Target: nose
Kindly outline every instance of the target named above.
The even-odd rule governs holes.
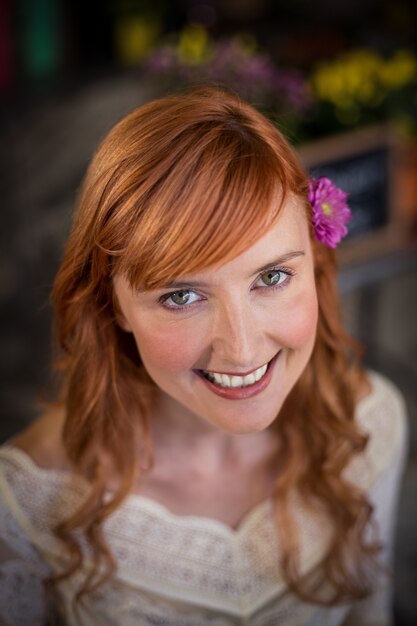
[[[234,370],[247,371],[259,365],[259,360],[262,356],[262,325],[249,303],[234,301],[224,305],[217,311],[212,328],[212,350],[217,362],[225,369],[229,367]]]

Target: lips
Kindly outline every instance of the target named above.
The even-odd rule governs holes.
[[[243,386],[222,386],[207,376],[207,372],[200,370],[194,370],[194,372],[206,386],[211,391],[217,395],[226,399],[244,399],[252,397],[262,392],[268,385],[272,377],[275,364],[281,353],[280,350],[267,365],[266,371],[261,378],[250,384]],[[259,370],[263,368],[258,368]]]

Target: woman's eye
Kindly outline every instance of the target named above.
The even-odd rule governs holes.
[[[260,279],[263,283],[264,286],[272,287],[282,285],[280,284],[285,283],[289,276],[287,272],[283,272],[282,270],[269,270],[260,275]]]
[[[174,308],[179,308],[197,301],[199,297],[193,291],[189,290],[181,290],[168,294],[162,297],[162,301],[169,307]]]

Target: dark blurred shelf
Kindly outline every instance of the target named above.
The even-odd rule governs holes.
[[[370,258],[361,262],[340,267],[338,275],[338,282],[340,293],[346,293],[358,289],[376,285],[399,275],[413,271],[417,269],[417,243],[408,247],[397,250],[393,250],[381,255]]]

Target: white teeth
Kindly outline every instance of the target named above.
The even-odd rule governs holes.
[[[231,386],[230,381],[230,377],[226,374],[222,374],[221,377],[222,381],[222,385],[225,386]]]
[[[267,364],[266,364],[253,373],[254,376],[256,381],[258,381],[265,373],[267,369]]]
[[[243,383],[245,386],[248,385],[252,384],[258,380],[255,376],[255,372],[250,374],[243,377]]]
[[[214,379],[214,381],[218,384],[222,385],[223,383],[222,375],[220,374],[214,373],[212,374],[211,374]]]
[[[239,387],[251,385],[253,384],[262,378],[267,370],[268,364],[266,364],[259,368],[255,371],[245,376],[240,376],[236,375],[230,376],[226,374],[222,374],[213,372],[204,372],[205,376],[210,380],[215,383],[224,387]]]

